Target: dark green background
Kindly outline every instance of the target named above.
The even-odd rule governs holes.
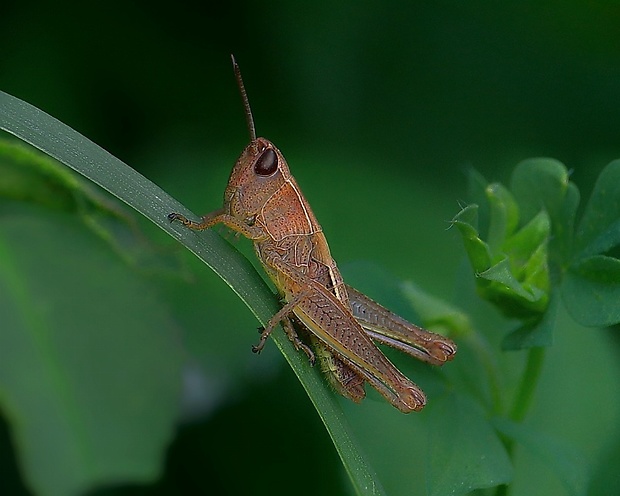
[[[218,208],[230,168],[247,140],[244,118],[228,55],[234,53],[241,66],[259,134],[272,140],[283,152],[327,234],[333,254],[342,265],[358,260],[370,260],[442,297],[460,302],[453,283],[462,255],[459,239],[445,228],[466,196],[464,170],[471,165],[492,180],[507,180],[511,167],[524,158],[549,155],[566,163],[585,196],[603,165],[620,156],[620,8],[616,2],[516,1],[486,2],[381,2],[377,1],[303,2],[134,3],[113,1],[95,5],[83,2],[4,2],[0,6],[0,89],[29,102],[62,120],[146,175],[199,214]],[[293,483],[309,491],[323,472],[327,488],[341,482],[337,458],[305,396],[274,352],[262,366],[251,355],[245,364],[253,375],[264,373],[269,377],[241,394],[236,405],[182,431],[168,463],[180,479],[214,466],[213,493],[225,494],[225,487],[217,488],[227,478],[255,478],[255,490],[272,488],[274,494],[289,494]],[[205,269],[197,269],[198,277],[212,278],[216,315],[248,356],[255,322],[239,301]],[[183,444],[201,436],[225,447],[229,436],[251,439],[264,418],[275,417],[278,429],[262,431],[243,453],[199,451],[190,463],[174,458],[174,452],[190,452]],[[270,480],[262,472],[272,459],[291,464],[291,482]],[[208,305],[210,296],[199,295],[196,300]],[[291,460],[289,446],[300,459]]]
[[[441,232],[447,225],[426,225],[429,212],[446,222],[465,197],[463,168],[473,166],[491,179],[506,179],[507,173],[521,158],[549,155],[564,162],[582,187],[589,188],[597,172],[619,153],[617,118],[620,113],[620,11],[615,2],[438,2],[352,2],[282,2],[141,4],[121,2],[95,6],[77,2],[3,3],[0,25],[0,74],[3,90],[30,102],[67,123],[160,184],[201,214],[216,207],[232,163],[248,139],[228,55],[233,52],[241,64],[259,132],[282,148],[326,230],[338,260],[382,257],[379,262],[401,270],[397,251],[434,235],[444,244],[453,240]],[[435,255],[452,269],[455,250],[435,245]],[[409,244],[395,241],[404,233],[416,233]],[[426,285],[436,278],[420,274]]]

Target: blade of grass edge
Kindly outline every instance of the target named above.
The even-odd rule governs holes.
[[[185,246],[220,276],[250,309],[263,325],[277,310],[277,301],[267,285],[248,260],[217,234],[211,231],[197,233],[168,222],[167,215],[171,212],[179,212],[190,218],[197,218],[189,210],[139,173],[88,139],[60,121],[22,100],[0,91],[0,128],[35,147],[97,184],[143,215]],[[273,339],[302,384],[320,416],[337,450],[357,494],[362,495],[378,495],[385,494],[375,473],[367,462],[351,432],[336,398],[321,378],[317,370],[309,367],[305,358],[295,350],[282,331],[273,333]]]

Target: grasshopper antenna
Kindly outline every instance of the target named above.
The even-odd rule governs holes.
[[[245,113],[246,120],[250,136],[251,141],[256,141],[256,135],[255,126],[251,109],[247,95],[242,78],[239,66],[233,54],[231,54],[231,58],[234,72],[238,85],[243,102]]]

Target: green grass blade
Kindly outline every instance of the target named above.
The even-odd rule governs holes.
[[[277,301],[267,285],[248,260],[218,235],[211,231],[197,233],[168,222],[167,215],[171,212],[181,213],[189,218],[197,218],[189,210],[149,180],[91,141],[66,125],[33,106],[12,96],[0,91],[0,128],[28,143],[76,171],[100,186],[139,212],[184,245],[213,270],[233,289],[256,316],[260,322],[265,323],[277,310]],[[310,368],[304,356],[297,352],[279,329],[272,337],[306,390],[324,423],[334,443],[357,494],[362,495],[385,494],[376,475],[365,459],[351,432],[337,401],[320,376],[318,370]]]

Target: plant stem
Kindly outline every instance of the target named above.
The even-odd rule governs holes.
[[[521,423],[524,419],[532,402],[534,394],[540,375],[544,361],[546,348],[542,347],[534,347],[529,349],[525,369],[515,399],[510,415],[510,419],[517,423]],[[504,438],[504,444],[508,455],[512,460],[514,444],[512,439]],[[495,492],[495,496],[504,496],[508,494],[509,489],[509,485],[499,485]]]
[[[510,416],[512,421],[519,423],[523,421],[531,404],[536,387],[539,379],[543,364],[546,351],[544,347],[534,347],[529,350],[526,365]]]

